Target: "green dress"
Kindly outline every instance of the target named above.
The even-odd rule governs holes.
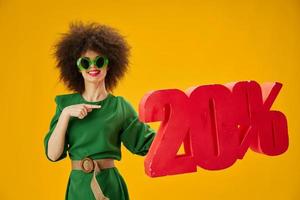
[[[111,93],[103,100],[95,102],[90,102],[84,99],[80,93],[61,94],[55,97],[56,107],[56,111],[50,123],[50,128],[44,138],[44,146],[46,155],[49,161],[56,162],[67,157],[67,151],[71,160],[80,160],[88,156],[93,159],[110,158],[121,160],[121,142],[132,153],[143,156],[146,155],[151,145],[156,133],[149,125],[140,121],[136,112],[130,103],[123,96],[115,96]],[[101,108],[96,108],[89,112],[85,118],[81,119],[75,117],[71,117],[67,128],[65,142],[64,150],[62,154],[58,159],[54,161],[49,158],[47,151],[48,141],[56,125],[62,110],[67,106],[81,103],[101,105]],[[126,184],[122,176],[116,167],[103,169],[96,177],[104,195],[112,200],[129,200],[129,195]],[[75,169],[70,171],[65,197],[66,200],[95,200],[90,185],[93,173],[86,173],[80,170]]]

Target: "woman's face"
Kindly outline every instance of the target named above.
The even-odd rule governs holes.
[[[108,68],[109,67],[105,66],[99,69],[94,65],[91,65],[89,69],[81,71],[83,77],[85,81],[96,83],[100,82],[105,80],[105,78]],[[93,60],[96,58],[96,56],[100,55],[102,55],[96,52],[91,50],[88,50],[84,53],[80,55],[83,56],[88,57]],[[93,73],[93,71],[95,72],[99,72],[97,73]]]

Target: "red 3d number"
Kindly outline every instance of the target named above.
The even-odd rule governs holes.
[[[249,147],[256,152],[272,156],[278,155],[284,153],[288,147],[288,138],[287,121],[285,115],[278,111],[271,111],[270,109],[282,86],[280,83],[267,83],[260,85],[254,81],[244,81],[222,85],[218,84],[212,85],[207,85],[189,88],[186,92],[175,89],[159,90],[150,92],[145,95],[139,105],[139,116],[141,121],[148,122],[161,121],[160,127],[145,159],[145,171],[149,176],[154,177],[193,172],[197,171],[197,166],[201,167],[208,170],[219,170],[227,168],[234,164],[237,159],[242,159],[247,151]],[[183,142],[185,153],[184,155],[176,155]]]

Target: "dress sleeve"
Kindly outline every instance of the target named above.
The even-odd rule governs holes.
[[[56,107],[55,113],[51,120],[50,124],[49,129],[44,138],[44,145],[46,157],[49,158],[47,159],[53,162],[56,162],[63,159],[67,156],[67,152],[68,146],[67,137],[65,140],[64,148],[63,152],[60,157],[56,160],[51,160],[48,156],[48,143],[49,139],[55,128],[62,110],[59,105],[59,99],[58,96],[55,97]]]
[[[121,140],[124,146],[131,152],[135,154],[143,156],[147,154],[156,134],[155,130],[154,130],[147,124],[139,120],[139,118],[136,112],[133,107],[127,100],[122,97],[124,108],[124,120],[121,131]]]

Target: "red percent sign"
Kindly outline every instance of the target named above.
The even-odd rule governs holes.
[[[242,159],[247,151],[249,147],[255,152],[273,156],[282,154],[287,150],[289,142],[288,136],[287,121],[285,116],[282,112],[270,110],[270,109],[283,84],[277,82],[273,83],[265,83],[261,85],[254,81],[242,81],[223,85],[219,84],[201,86],[189,88],[186,92],[176,89],[171,89],[152,91],[146,94],[142,99],[139,105],[139,119],[144,122],[152,122],[161,121],[160,127],[145,159],[145,171],[148,176],[153,177],[186,173],[196,172],[198,166],[208,170],[219,170],[227,168],[234,164],[237,159]],[[181,155],[176,155],[183,142],[185,154]]]

